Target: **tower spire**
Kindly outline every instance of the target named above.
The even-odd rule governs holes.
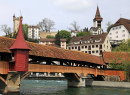
[[[97,20],[102,21],[102,17],[101,17],[98,5],[97,4],[97,8],[94,20]]]
[[[23,49],[30,50],[30,49],[27,44],[24,38],[22,30],[22,20],[21,19],[23,18],[20,18],[20,21],[18,34],[16,39],[14,43],[11,47],[10,49],[12,50],[15,49]]]

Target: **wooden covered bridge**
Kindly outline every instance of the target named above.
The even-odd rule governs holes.
[[[19,91],[19,87],[20,81],[21,80],[29,74],[31,73],[29,72],[49,72],[47,73],[54,72],[59,72],[61,73],[67,78],[68,82],[68,86],[77,86],[75,87],[85,86],[85,79],[83,78],[87,78],[87,75],[91,75],[94,79],[102,79],[104,78],[106,74],[105,73],[106,64],[104,62],[102,58],[95,56],[76,51],[72,51],[59,48],[51,46],[47,46],[34,43],[30,42],[25,42],[22,31],[22,25],[20,20],[20,25],[18,35],[16,39],[16,40],[11,38],[1,37],[0,38],[0,86],[1,88],[0,89],[6,93],[7,92],[15,92]]]

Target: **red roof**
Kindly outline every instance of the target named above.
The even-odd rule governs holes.
[[[11,47],[10,50],[19,49],[26,49],[30,50],[30,49],[25,41],[22,30],[22,27],[21,18],[20,21],[19,29],[17,37],[15,41]]]
[[[99,57],[92,55],[76,51],[73,51],[59,48],[52,46],[48,46],[34,43],[30,42],[27,42],[27,45],[31,48],[31,52],[30,50],[29,55],[36,56],[46,57],[51,58],[63,59],[70,60],[80,61],[87,62],[99,65],[106,65],[103,61],[103,59]],[[15,39],[3,37],[0,37],[0,52],[3,52],[10,53],[10,52],[9,48],[11,47],[15,40]],[[4,48],[4,52],[3,50]]]
[[[94,20],[96,20],[101,21],[102,19],[101,14],[100,16],[100,12],[98,7],[97,5],[97,9],[96,14]]]
[[[124,52],[108,52],[104,51],[103,54],[103,58],[105,63],[112,63],[116,60],[117,63],[123,63],[125,60],[130,61],[130,53]]]

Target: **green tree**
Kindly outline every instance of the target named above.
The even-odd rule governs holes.
[[[27,41],[37,43],[39,43],[39,40],[38,39],[34,39],[28,38]]]
[[[117,51],[130,52],[130,39],[126,40],[128,41],[123,41],[120,45],[116,47],[113,51]]]
[[[128,56],[127,57],[122,55],[124,54],[120,52],[114,52],[113,54],[115,57],[111,59],[111,63],[110,61],[109,65],[112,69],[119,70],[123,70],[126,76],[126,79],[129,83],[130,81],[130,53],[127,53]],[[127,58],[124,58],[125,57]]]
[[[86,32],[82,32],[82,31],[78,33],[77,32],[76,37],[87,36],[92,35],[92,33],[90,31]]]
[[[22,29],[25,40],[29,39],[28,38],[28,24],[22,24]]]
[[[112,28],[113,24],[111,24],[107,29],[108,34],[111,28]]]
[[[47,35],[46,38],[55,38],[55,37],[51,35]]]
[[[67,45],[69,43],[71,39],[71,35],[70,32],[69,32],[65,30],[60,30],[62,31],[59,31],[60,38],[64,38],[68,41],[66,41]],[[57,34],[56,33],[56,35],[57,35]]]
[[[55,37],[55,44],[59,46],[60,46],[60,35],[59,30]]]
[[[108,34],[111,28],[112,28],[113,24],[111,24],[111,21],[109,21],[106,23],[107,26],[107,30]]]

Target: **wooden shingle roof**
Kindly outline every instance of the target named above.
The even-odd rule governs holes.
[[[64,59],[69,60],[73,60],[86,62],[93,63],[99,65],[107,65],[103,62],[102,58],[92,55],[91,55],[84,53],[76,51],[72,51],[64,49],[58,48],[56,47],[43,45],[30,42],[27,42],[27,44],[31,49],[31,51],[29,51],[29,55],[38,56],[52,58]],[[11,51],[9,49],[13,44],[15,40],[15,39],[3,37],[0,37],[0,52],[4,52],[11,53]]]
[[[108,52],[104,51],[103,54],[103,59],[105,63],[113,63],[116,59],[117,63],[123,63],[125,60],[130,61],[130,53],[124,52]]]

